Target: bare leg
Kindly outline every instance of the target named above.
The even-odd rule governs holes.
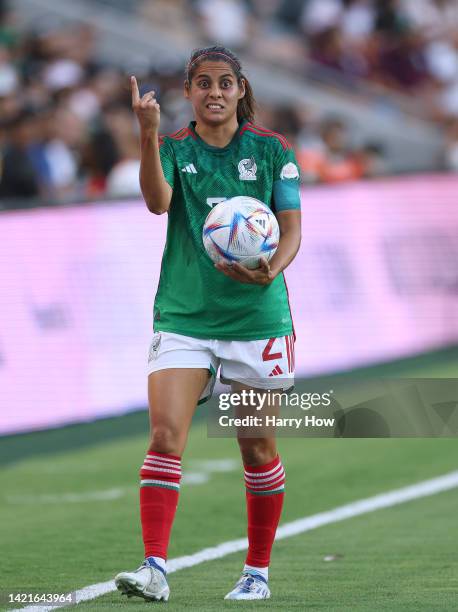
[[[200,396],[208,382],[209,372],[205,369],[187,369],[173,368],[151,373],[148,379],[148,392],[150,416],[151,434],[149,450],[160,453],[166,453],[181,456],[184,450],[193,415]]]

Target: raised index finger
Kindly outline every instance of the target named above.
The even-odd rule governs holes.
[[[135,76],[131,76],[131,85],[132,99],[132,103],[133,105],[137,104],[140,100],[140,95],[138,85]]]

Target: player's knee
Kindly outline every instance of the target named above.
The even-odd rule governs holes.
[[[180,440],[179,432],[171,426],[166,425],[162,425],[154,428],[152,432],[150,445],[149,447],[149,451],[168,454],[179,454]]]
[[[243,461],[245,465],[256,466],[264,465],[272,461],[276,457],[277,453],[274,440],[261,438],[257,439],[247,439],[239,438],[238,440],[239,446]]]

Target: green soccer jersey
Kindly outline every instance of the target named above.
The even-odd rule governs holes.
[[[284,336],[292,334],[292,322],[284,276],[280,273],[269,286],[239,283],[218,271],[204,249],[202,238],[203,224],[212,206],[226,199],[241,195],[257,198],[275,211],[300,208],[299,189],[299,173],[294,153],[284,137],[244,121],[230,143],[224,148],[214,147],[204,142],[195,131],[195,123],[191,122],[187,127],[170,136],[160,136],[160,155],[164,174],[173,191],[169,212],[167,236],[158,288],[154,308],[154,330],[171,332],[199,338],[230,340],[250,340]]]

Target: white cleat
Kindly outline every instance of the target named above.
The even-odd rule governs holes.
[[[244,573],[232,591],[227,594],[224,599],[241,600],[269,599],[271,594],[267,583],[263,577],[257,574]]]
[[[152,566],[145,562],[136,570],[132,572],[122,572],[117,575],[114,580],[117,588],[121,593],[130,597],[137,596],[149,601],[168,601],[170,590],[166,579],[165,572],[158,566]]]

